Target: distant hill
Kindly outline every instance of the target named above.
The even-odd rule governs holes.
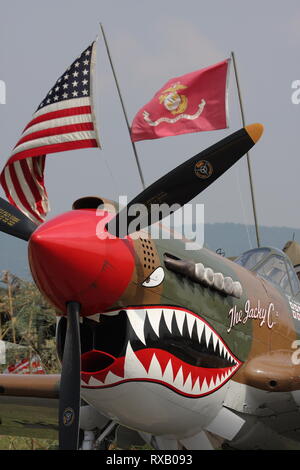
[[[246,226],[241,224],[227,223],[216,223],[214,224],[205,224],[205,246],[214,251],[221,247],[225,251],[225,256],[236,256],[245,251],[256,246],[256,239],[254,226]],[[31,278],[28,264],[27,253],[27,243],[4,234],[0,234],[0,271],[7,270],[22,278],[27,279]],[[300,229],[284,227],[267,227],[261,226],[260,230],[261,246],[273,246],[282,249],[286,242],[294,237],[300,244]]]

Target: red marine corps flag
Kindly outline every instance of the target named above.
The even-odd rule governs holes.
[[[46,154],[90,147],[100,147],[96,127],[93,109],[91,83],[96,57],[96,44],[94,41],[73,63],[57,81],[41,103],[29,123],[25,128],[21,137],[14,149],[1,174],[0,181],[9,201],[36,223],[42,223],[48,211],[48,200],[47,193],[44,183],[44,170]]]
[[[154,96],[152,100],[141,109],[134,118],[131,129],[131,138],[133,142],[142,140],[153,139],[194,132],[223,129],[228,127],[227,110],[227,87],[230,58],[210,67],[169,80]]]

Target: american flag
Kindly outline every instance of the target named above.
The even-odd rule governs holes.
[[[39,356],[33,356],[31,359],[27,358],[25,358],[20,361],[8,366],[4,371],[3,373],[8,374],[6,373],[15,374],[44,374],[46,373],[43,367]]]
[[[93,73],[96,57],[96,42],[93,42],[72,64],[67,70],[57,81],[40,104],[15,147],[0,176],[0,181],[8,200],[37,224],[42,223],[49,209],[47,192],[44,183],[44,171],[46,154],[89,147],[100,147],[96,126],[92,100],[92,91]]]

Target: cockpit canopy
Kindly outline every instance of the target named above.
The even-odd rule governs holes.
[[[284,291],[284,293],[290,296],[295,296],[300,290],[300,285],[299,280],[290,260],[281,250],[274,248],[259,248],[250,250],[244,253],[234,261],[247,269],[256,273],[263,278],[272,283],[277,287]]]

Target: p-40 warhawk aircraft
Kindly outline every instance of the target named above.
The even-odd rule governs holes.
[[[221,444],[240,449],[299,448],[300,362],[297,354],[300,311],[300,285],[292,263],[283,251],[270,248],[260,248],[246,252],[233,262],[206,249],[187,251],[183,240],[152,240],[145,229],[149,226],[148,215],[140,224],[139,238],[130,233],[130,217],[128,213],[133,204],[178,203],[182,206],[206,188],[245,154],[260,138],[264,128],[259,124],[253,124],[240,130],[190,159],[154,183],[116,214],[100,208],[107,200],[89,197],[76,201],[71,211],[54,218],[38,227],[17,209],[2,199],[0,209],[0,230],[29,242],[29,261],[32,274],[39,289],[58,311],[57,350],[62,363],[62,375],[27,376],[5,375],[0,376],[0,407],[3,427],[6,419],[12,433],[21,430],[16,425],[18,410],[29,409],[30,417],[23,415],[21,431],[38,429],[39,436],[45,436],[43,429],[57,428],[53,414],[59,397],[59,449],[96,448],[117,427],[120,440],[137,435],[156,449],[209,449]],[[127,232],[121,237],[118,227],[126,214]],[[99,235],[99,222],[104,221]]]

